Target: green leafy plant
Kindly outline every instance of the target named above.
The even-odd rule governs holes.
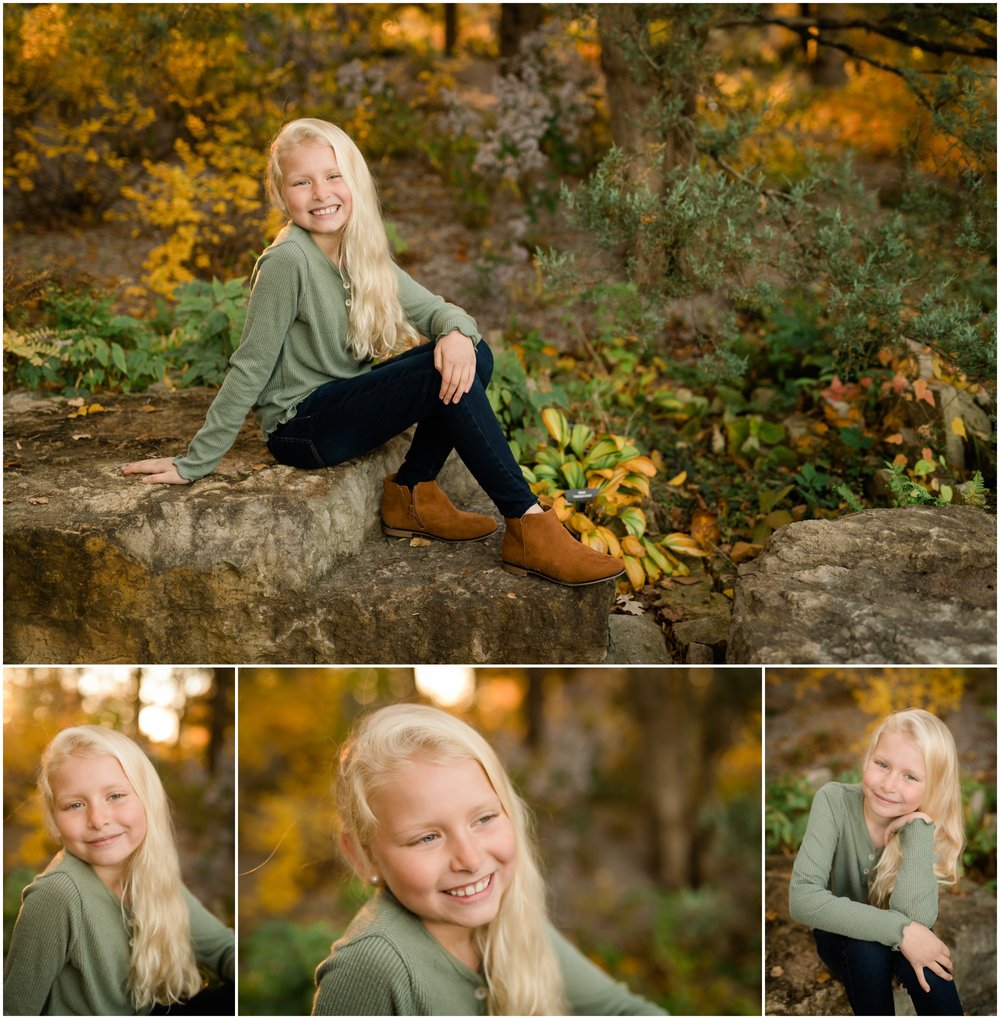
[[[650,479],[657,474],[655,464],[624,436],[598,433],[587,424],[570,424],[557,408],[549,407],[542,411],[542,420],[553,443],[538,444],[521,470],[532,489],[587,546],[623,560],[629,584],[635,591],[666,576],[690,574],[689,568],[677,555],[702,556],[706,554],[689,535],[674,532],[654,541],[647,533],[647,515],[640,504],[650,498]],[[566,499],[567,489],[596,488],[596,496],[581,510]]]
[[[173,363],[181,373],[177,383],[181,386],[220,384],[225,375],[230,357],[238,345],[246,317],[247,295],[243,277],[222,282],[215,278],[210,282],[197,280],[176,288],[177,301],[168,321],[172,323],[171,343]]]
[[[804,834],[815,789],[803,777],[781,776],[776,781],[768,783],[765,810],[765,846],[768,853],[788,852],[793,853],[798,849]]]

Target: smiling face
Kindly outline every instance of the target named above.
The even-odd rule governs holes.
[[[339,258],[342,236],[351,214],[352,202],[351,192],[340,172],[335,152],[330,145],[301,143],[292,147],[280,161],[282,175],[281,196],[290,217],[295,224],[310,232],[315,242],[328,257]]]
[[[108,887],[119,895],[127,863],[132,854],[141,844],[146,834],[146,818],[144,808],[117,759],[106,755],[94,757],[71,755],[51,775],[49,781],[53,796],[52,815],[66,851],[89,864]]]
[[[862,784],[866,814],[876,827],[883,828],[894,819],[919,810],[925,795],[925,767],[923,754],[917,745],[901,733],[883,732],[862,775]]]
[[[513,878],[517,847],[514,829],[482,767],[474,760],[440,764],[416,757],[402,767],[390,783],[369,798],[378,823],[377,835],[368,850],[376,871],[398,900],[420,918],[426,928],[445,948],[461,957],[474,929],[489,922],[496,916],[502,896]]]

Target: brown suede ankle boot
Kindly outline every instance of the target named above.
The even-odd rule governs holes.
[[[396,474],[384,478],[381,515],[384,534],[396,537],[427,537],[450,541],[480,540],[493,533],[499,525],[491,516],[459,511],[434,481],[418,483],[412,490],[395,482]]]
[[[568,586],[578,586],[595,583],[621,575],[625,567],[617,558],[595,551],[580,543],[567,531],[551,508],[546,508],[542,513],[526,514],[519,518],[505,518],[506,528],[501,549],[502,567],[509,572],[524,576],[531,574]]]

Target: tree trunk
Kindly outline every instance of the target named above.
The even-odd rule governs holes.
[[[659,68],[652,66],[648,28],[649,15],[644,8],[629,4],[603,4],[598,6],[597,22],[601,47],[601,65],[605,75],[614,144],[628,156],[628,178],[634,182],[644,182],[655,195],[661,193],[666,173],[678,165],[690,163],[695,155],[694,140],[690,125],[695,113],[697,86],[693,70],[678,74],[669,81],[664,81]],[[696,53],[704,43],[704,30],[695,29],[680,13],[672,17],[670,50],[684,55],[683,65],[692,70],[698,60],[690,55],[692,46]],[[666,125],[661,115],[665,106],[673,99],[680,99],[678,113]]]
[[[717,672],[707,668],[663,670],[635,670],[632,687],[642,726],[652,830],[653,864],[658,881],[667,892],[700,885],[712,831],[705,830],[698,818],[714,787],[718,759],[733,740],[737,724],[759,697],[759,674],[754,670]]]
[[[454,3],[444,3],[444,23],[445,31],[444,54],[447,58],[453,56],[456,48],[458,36],[458,4]]]
[[[541,4],[533,3],[518,4],[504,3],[500,5],[499,39],[500,49],[500,73],[510,73],[515,71],[522,38],[535,31],[542,25],[543,11]]]
[[[233,668],[213,668],[214,681],[211,702],[209,739],[206,750],[206,764],[210,775],[217,776],[220,759],[225,742],[227,730],[231,722],[229,706],[230,701],[229,692],[232,688],[234,672]]]

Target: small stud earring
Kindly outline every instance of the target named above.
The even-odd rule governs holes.
[[[379,875],[372,875],[371,879],[371,884],[377,886],[380,881]]]

